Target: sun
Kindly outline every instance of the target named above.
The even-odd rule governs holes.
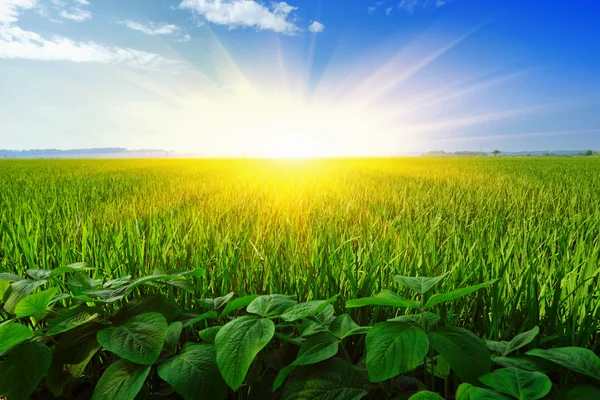
[[[325,149],[309,137],[301,135],[280,135],[271,138],[269,143],[265,143],[264,149],[260,152],[262,157],[288,159],[313,158],[317,158],[326,156]]]

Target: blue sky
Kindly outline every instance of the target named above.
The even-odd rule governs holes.
[[[109,147],[156,148],[212,154],[297,155],[380,155],[429,150],[517,150],[600,149],[600,5],[596,0],[548,1],[452,0],[290,0],[286,2],[243,0],[0,0],[0,149]]]

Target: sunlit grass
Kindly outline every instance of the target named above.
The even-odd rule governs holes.
[[[204,267],[209,273],[196,295],[211,296],[233,291],[240,293],[297,293],[301,299],[326,298],[340,292],[347,299],[371,295],[383,288],[394,288],[393,275],[434,275],[451,269],[452,275],[442,283],[441,291],[494,278],[502,278],[495,288],[455,302],[442,316],[448,322],[463,325],[490,339],[508,338],[537,324],[555,344],[587,345],[596,339],[599,328],[598,272],[600,268],[600,160],[596,159],[349,159],[327,160],[204,160],[0,161],[0,267],[21,273],[26,267],[49,268],[85,260],[108,279],[128,274],[142,275],[154,269]],[[353,310],[357,322],[368,323],[366,311]]]

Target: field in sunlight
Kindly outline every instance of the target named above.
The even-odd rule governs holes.
[[[384,288],[398,288],[391,278],[396,274],[432,275],[451,270],[451,276],[440,285],[443,290],[500,277],[489,293],[481,291],[457,301],[443,311],[442,318],[486,335],[493,333],[510,337],[535,322],[555,342],[582,346],[595,339],[599,310],[597,274],[600,256],[600,158],[545,158],[288,160],[47,160],[0,162],[0,268],[22,274],[25,268],[50,268],[84,260],[97,269],[95,274],[108,278],[152,272],[155,268],[170,269],[206,268],[208,274],[196,291],[198,296],[219,295],[231,291],[238,293],[297,293],[300,299],[325,298],[340,293],[347,299],[368,296]],[[359,308],[352,311],[357,322],[370,323]]]

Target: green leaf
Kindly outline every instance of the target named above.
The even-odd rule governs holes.
[[[294,370],[296,366],[314,364],[329,359],[337,354],[339,345],[337,340],[330,332],[320,332],[310,337],[302,343],[296,360],[290,365],[280,371],[274,383],[273,390],[274,391],[279,388],[287,376]]]
[[[10,349],[20,343],[24,341],[33,336],[32,330],[28,327],[19,323],[15,322],[11,322],[7,324],[0,325],[0,354]]]
[[[135,316],[126,323],[120,326],[108,328],[97,333],[97,340],[105,349],[114,353],[125,359],[135,363],[151,365],[156,362],[163,348],[168,327],[166,319],[160,313],[148,313]]]
[[[499,279],[495,279],[480,284],[468,287],[456,289],[446,293],[440,294],[435,294],[430,297],[425,306],[426,309],[434,306],[438,304],[442,303],[462,297],[473,292],[491,285],[497,282]]]
[[[421,329],[402,322],[385,322],[374,325],[368,332],[366,338],[366,364],[370,380],[373,382],[380,382],[394,377],[401,373],[410,371],[417,367],[422,362],[428,351],[429,347],[429,342],[427,336]]]
[[[535,327],[528,331],[522,333],[514,337],[508,344],[502,356],[506,356],[510,353],[532,342],[539,333],[539,329],[536,325]]]
[[[295,305],[286,310],[285,312],[279,316],[284,320],[288,322],[292,322],[297,320],[304,319],[310,316],[317,314],[323,310],[326,306],[330,304],[337,299],[339,295],[337,295],[327,300],[316,300],[298,304]]]
[[[158,313],[164,316],[168,323],[170,323],[174,321],[181,311],[178,305],[161,294],[152,294],[140,297],[128,302],[118,310],[115,316],[115,323],[122,323],[137,315],[152,312]]]
[[[168,326],[167,331],[165,337],[165,341],[164,348],[174,353],[178,343],[183,327],[181,322],[177,321],[172,323]]]
[[[92,400],[133,400],[140,391],[151,369],[151,366],[140,365],[131,362],[124,359],[120,359],[108,367],[99,380],[93,393]]]
[[[496,353],[503,354],[505,353],[508,346],[509,342],[505,341],[498,341],[486,340],[485,342],[488,347],[491,351]]]
[[[12,400],[28,400],[31,396],[49,369],[52,357],[50,349],[46,346],[38,342],[30,342],[21,345],[13,349],[3,361],[0,367],[0,395]]]
[[[577,347],[564,347],[545,350],[539,349],[532,350],[526,353],[528,355],[535,356],[552,362],[578,373],[586,375],[595,379],[600,380],[600,358],[592,351],[588,349]]]
[[[42,319],[46,314],[46,309],[49,303],[58,291],[58,288],[52,288],[26,296],[17,303],[15,307],[15,315],[19,318],[32,316],[37,320]]]
[[[198,315],[196,315],[192,318],[186,318],[186,319],[182,321],[183,325],[183,327],[188,327],[208,319],[218,319],[219,315],[216,311],[211,311]]]
[[[490,351],[482,340],[472,333],[462,328],[448,327],[444,327],[429,333],[429,343],[448,363],[457,376],[464,382],[477,384],[479,377],[490,372],[491,368],[491,362]]]
[[[436,393],[428,391],[424,390],[426,391],[421,391],[416,394],[411,396],[408,400],[443,400],[445,399]]]
[[[377,294],[376,296],[351,300],[346,302],[346,308],[352,308],[372,305],[379,306],[384,306],[401,307],[418,309],[420,305],[419,301],[408,300],[389,290],[384,290]]]
[[[196,276],[194,271],[169,274],[159,270],[155,270],[153,274],[148,276],[143,277],[136,279],[130,283],[126,290],[126,294],[132,293],[133,289],[140,285],[154,284],[156,282],[170,285],[179,287],[176,282],[179,281],[184,281],[188,279],[188,275],[191,276]],[[189,292],[189,288],[184,286],[183,289],[188,290]]]
[[[216,352],[213,345],[187,343],[184,347],[181,353],[162,364],[158,368],[158,375],[165,381],[180,395],[187,400],[192,400],[201,398],[220,399],[225,398],[227,391],[227,387],[220,374],[216,361]]]
[[[456,393],[456,400],[509,400],[511,399],[499,393],[486,389],[475,387],[468,383],[462,383],[459,387]]]
[[[23,278],[18,275],[9,273],[5,273],[3,272],[1,273],[0,274],[0,281],[14,282],[24,280]]]
[[[10,282],[4,280],[0,280],[0,304],[2,303],[4,298],[5,294],[11,286]]]
[[[448,272],[442,275],[434,277],[412,277],[402,276],[398,275],[393,278],[396,282],[401,284],[421,294],[424,294],[430,291],[436,284],[447,276],[451,272]]]
[[[98,317],[98,314],[86,308],[66,313],[51,321],[49,323],[51,327],[45,334],[47,336],[53,336],[70,330],[94,320]]]
[[[361,327],[352,320],[351,316],[347,314],[343,314],[335,318],[331,323],[328,328],[330,332],[340,339],[343,339],[349,336],[354,335],[367,333],[371,327]]]
[[[108,281],[103,284],[103,288],[119,288],[126,285],[130,283],[131,279],[131,275],[128,275]]]
[[[51,276],[56,276],[71,272],[76,272],[92,270],[95,268],[91,267],[88,267],[88,264],[84,262],[77,262],[79,263],[74,263],[66,266],[58,267],[52,270],[51,272]]]
[[[537,358],[530,356],[504,357],[501,356],[499,357],[492,356],[492,361],[504,367],[513,367],[529,371],[545,372],[547,369],[543,367],[540,363]]]
[[[282,314],[289,308],[296,304],[296,296],[286,296],[278,294],[274,294],[272,295],[260,296],[255,299],[248,305],[246,310],[248,313],[255,314],[265,317],[274,317]]]
[[[8,297],[5,302],[4,306],[5,310],[12,314],[13,314],[16,306],[19,301],[32,293],[34,289],[45,284],[46,282],[45,280],[35,281],[27,279],[23,279],[15,282],[11,284],[11,288],[7,290]]]
[[[283,400],[313,399],[326,400],[359,400],[368,394],[363,389],[362,379],[359,372],[354,369],[350,364],[345,361],[338,358],[333,358],[324,362],[308,367],[302,368],[295,378],[289,381],[285,387],[283,394]]]
[[[392,319],[388,319],[388,321],[403,322],[415,325],[421,327],[421,318],[422,318],[421,314],[412,314],[410,315],[403,315]],[[428,330],[433,327],[440,320],[440,316],[436,314],[429,312],[424,312],[425,324]]]
[[[215,340],[215,345],[217,353],[217,363],[222,375],[226,382],[233,390],[237,390],[242,384],[252,362],[260,350],[264,348],[272,338],[275,332],[275,325],[271,320],[259,319],[249,316],[236,318],[221,328],[217,334]]]
[[[230,302],[228,302],[226,306],[221,313],[222,317],[226,315],[233,311],[246,307],[259,296],[257,295],[250,295],[244,297],[238,298]]]
[[[88,323],[77,327],[61,335],[58,340],[52,351],[52,362],[46,378],[46,383],[56,397],[60,396],[70,376],[74,378],[80,378],[91,359],[101,347],[96,338],[97,332],[105,327],[101,324],[97,323]]]
[[[538,372],[531,372],[522,370],[515,368],[503,368],[480,377],[479,380],[486,385],[502,393],[510,395],[520,400],[535,400],[540,399],[550,392],[552,385],[551,381],[545,374]]]
[[[52,275],[52,270],[34,269],[28,269],[26,272],[29,276],[35,280],[42,280],[49,279]]]
[[[200,338],[204,341],[210,343],[214,343],[217,334],[221,328],[221,326],[213,326],[215,327],[210,327],[200,331],[199,334]]]

